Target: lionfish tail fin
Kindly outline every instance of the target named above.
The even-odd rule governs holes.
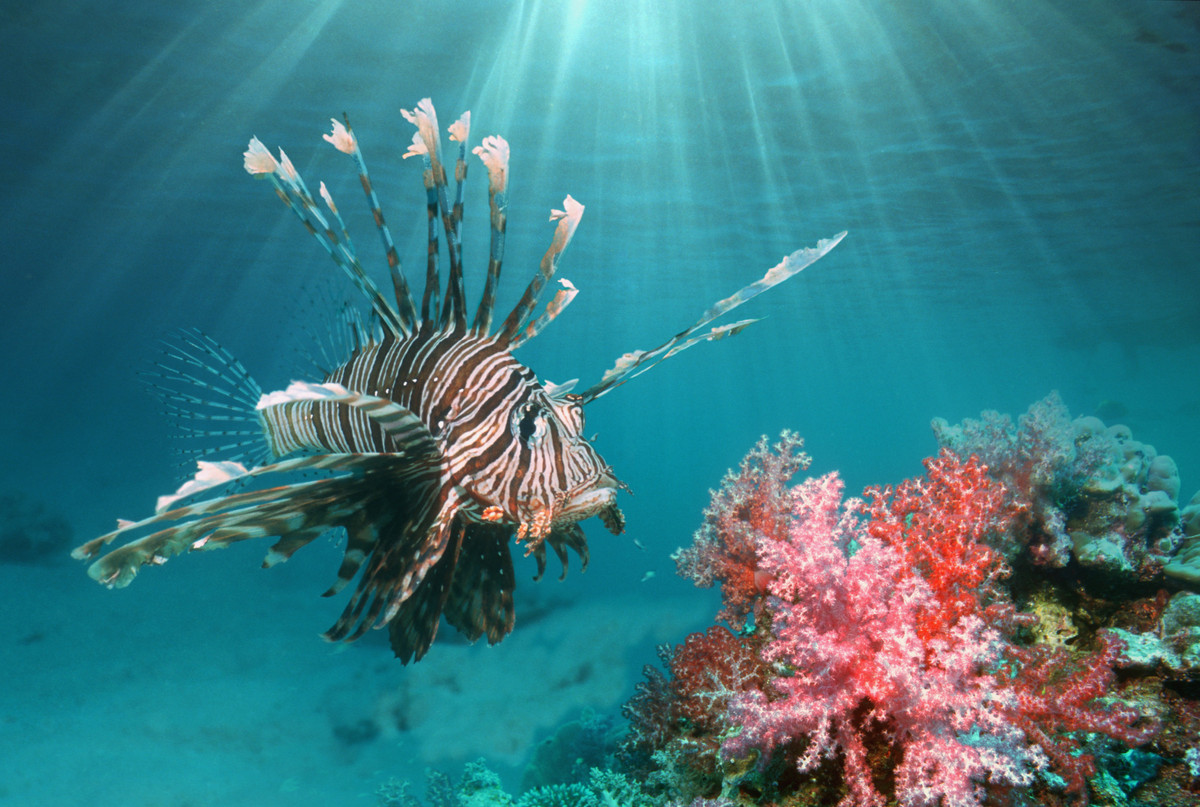
[[[652,350],[628,352],[618,359],[614,367],[606,371],[599,382],[580,395],[584,404],[596,399],[668,358],[700,342],[717,340],[738,333],[756,320],[745,320],[712,328],[709,332],[699,333],[700,329],[761,293],[785,281],[824,256],[845,238],[847,232],[843,231],[830,238],[822,239],[813,247],[800,249],[788,255],[778,264],[767,271],[763,277],[714,304],[692,325]]]
[[[181,442],[178,451],[189,463],[201,457],[253,463],[264,462],[270,455],[259,424],[255,409],[262,390],[239,360],[217,342],[198,329],[182,329],[162,340],[162,351],[150,368],[139,373],[142,379],[164,407],[176,426],[175,438]]]

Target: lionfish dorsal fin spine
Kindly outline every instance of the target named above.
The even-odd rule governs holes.
[[[344,124],[332,118],[333,132],[322,136],[336,148],[354,159],[367,203],[380,234],[384,247],[395,296],[399,321],[403,324],[406,334],[415,330],[415,305],[404,274],[395,244],[385,220],[381,205],[375,192],[356,136],[352,131],[347,113],[343,113]],[[325,196],[327,202],[336,215],[344,233],[346,229],[330,198]],[[346,234],[346,244],[351,242]]]
[[[559,278],[560,287],[541,315],[529,322],[527,326],[510,342],[509,349],[515,349],[534,338],[568,306],[578,293],[578,289],[568,280],[564,278]]]
[[[538,271],[534,275],[521,298],[501,327],[497,337],[507,344],[526,342],[530,337],[520,338],[522,332],[528,328],[541,293],[545,285],[555,274],[559,258],[569,243],[584,212],[585,207],[568,195],[564,201],[564,210],[553,210],[549,220],[557,224],[552,242],[541,260]],[[547,322],[554,317],[550,316]]]
[[[421,155],[424,165],[423,177],[427,195],[428,241],[426,287],[422,303],[422,319],[427,322],[435,320],[439,328],[465,323],[465,297],[461,256],[461,229],[463,186],[466,174],[465,149],[469,126],[469,112],[451,126],[451,139],[460,143],[455,172],[457,187],[454,206],[449,203],[446,170],[440,154],[440,133],[435,110],[430,98],[423,98],[413,110],[402,110],[402,115],[418,129],[405,157]],[[439,301],[440,287],[438,218],[446,235],[449,270],[444,301]]]
[[[848,234],[844,231],[822,241],[813,247],[800,249],[788,255],[778,264],[767,271],[763,277],[714,304],[693,324],[654,349],[627,353],[597,383],[581,394],[582,402],[587,403],[603,395],[668,358],[702,341],[713,341],[739,332],[755,320],[746,320],[714,328],[709,333],[697,334],[699,329],[761,293],[786,280],[821,258],[836,246]]]
[[[445,171],[438,179],[438,202],[446,235],[446,250],[450,256],[450,275],[446,281],[446,292],[440,322],[443,328],[451,324],[461,328],[467,324],[467,292],[463,287],[462,264],[462,205],[463,185],[467,179],[467,142],[461,142],[458,146],[458,158],[455,164],[455,204],[448,204]]]
[[[421,317],[423,323],[430,323],[434,321],[440,308],[440,248],[439,243],[437,194],[433,178],[433,172],[428,156],[423,158],[426,193],[427,225],[427,254],[425,288],[422,296]]]
[[[484,288],[472,327],[477,334],[488,334],[491,329],[496,291],[501,271],[504,253],[507,209],[507,189],[509,166],[509,146],[503,138],[496,136],[488,136],[472,151],[483,161],[489,177],[489,215],[491,231],[488,268]]]
[[[244,155],[244,169],[254,176],[267,176],[274,186],[278,196],[295,214],[309,233],[315,238],[366,298],[387,329],[397,337],[409,335],[410,330],[397,312],[386,300],[359,263],[351,242],[338,237],[308,190],[306,183],[281,149],[278,161],[257,138],[252,138]],[[337,211],[327,191],[324,198],[332,210]]]

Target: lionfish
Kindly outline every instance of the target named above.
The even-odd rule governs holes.
[[[195,476],[158,502],[155,514],[138,522],[119,520],[117,529],[75,549],[77,559],[91,559],[115,539],[132,539],[91,563],[89,575],[107,587],[126,587],[142,565],[156,565],[179,553],[220,548],[248,539],[275,537],[262,565],[271,567],[333,528],[345,529],[344,555],[329,597],[359,577],[345,610],[323,637],[353,642],[370,627],[388,627],[392,649],[403,663],[422,658],[434,640],[441,617],[471,640],[501,641],[514,627],[514,570],[509,545],[513,539],[535,558],[540,580],[550,547],[566,572],[569,549],[587,566],[588,546],[579,522],[594,515],[615,535],[625,528],[616,493],[627,489],[584,436],[584,406],[665,359],[698,343],[736,334],[754,319],[702,329],[713,320],[820,259],[844,237],[844,232],[787,256],[758,280],[710,307],[698,321],[654,349],[627,353],[588,390],[542,382],[512,352],[538,335],[572,301],[577,289],[564,278],[540,314],[538,304],[585,210],[571,195],[549,217],[556,225],[551,244],[520,299],[497,328],[492,314],[505,246],[509,148],[503,137],[489,136],[473,149],[488,172],[491,241],[481,299],[469,323],[460,245],[470,112],[449,127],[449,139],[458,146],[452,202],[435,108],[425,99],[402,115],[418,129],[406,154],[423,160],[428,219],[427,267],[419,314],[350,122],[335,119],[324,139],[353,159],[386,254],[396,304],[389,302],[362,267],[337,207],[323,182],[319,189],[324,211],[282,149],[276,159],[257,138],[251,139],[243,161],[248,173],[271,180],[275,192],[365,297],[371,308],[369,324],[355,320],[351,354],[319,382],[295,381],[285,389],[264,394],[237,359],[199,331],[187,331],[159,364],[161,379],[193,386],[158,385],[168,406],[216,421],[191,431],[233,441],[199,461]],[[245,460],[252,442],[259,445],[256,466],[216,456],[236,448]],[[440,229],[449,265],[444,289],[440,275]]]

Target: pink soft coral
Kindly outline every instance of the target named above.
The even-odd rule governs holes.
[[[803,773],[839,756],[847,791],[841,807],[878,807],[886,802],[879,785],[890,778],[896,800],[904,807],[977,807],[988,784],[1004,788],[1029,786],[1036,770],[1051,767],[1064,774],[1069,790],[1082,793],[1090,764],[1064,732],[1102,732],[1130,743],[1143,742],[1153,731],[1131,709],[1099,706],[1097,699],[1112,684],[1109,650],[1076,666],[1064,654],[1019,647],[1013,640],[1017,627],[1024,623],[999,581],[1008,573],[1001,554],[989,544],[1018,513],[1018,507],[976,459],[962,460],[947,451],[926,462],[927,475],[892,488],[869,488],[866,501],[842,502],[842,484],[836,473],[805,481],[786,494],[791,512],[786,530],[754,530],[754,570],[765,582],[772,635],[761,655],[771,672],[769,686],[740,693],[730,699],[730,720],[741,730],[725,741],[724,750],[734,756],[786,748],[804,739],[795,764]],[[718,535],[729,522],[708,513]],[[743,485],[747,467],[726,482]]]
[[[758,691],[734,698],[730,716],[744,729],[725,744],[732,754],[780,746],[795,738],[808,738],[808,745],[797,761],[800,771],[811,771],[825,759],[840,754],[848,792],[841,805],[873,806],[885,803],[872,780],[867,738],[880,735],[903,748],[903,759],[895,770],[896,794],[901,804],[964,807],[978,805],[981,783],[987,779],[1010,785],[1027,785],[1041,758],[1024,747],[1020,731],[1000,718],[994,707],[1001,698],[991,677],[979,673],[999,658],[1001,637],[976,614],[962,614],[939,635],[921,635],[939,604],[936,592],[901,549],[864,530],[855,515],[862,503],[841,507],[842,483],[835,473],[807,481],[792,490],[792,521],[787,541],[761,540],[758,563],[774,577],[769,586],[774,638],[764,650],[764,661],[791,672],[772,680],[773,696]]]
[[[786,430],[773,448],[764,436],[742,461],[737,472],[729,472],[705,512],[705,523],[695,535],[691,546],[679,550],[673,555],[679,573],[705,588],[720,582],[724,606],[717,617],[738,628],[750,617],[756,617],[761,609],[767,577],[759,568],[756,556],[756,536],[767,536],[780,540],[786,539],[790,514],[788,482],[797,471],[808,468],[811,458],[802,451],[803,439]]]

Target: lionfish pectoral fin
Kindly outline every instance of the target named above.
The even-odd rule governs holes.
[[[143,565],[160,565],[172,556],[186,552],[221,548],[243,540],[277,536],[281,539],[268,555],[264,565],[274,565],[346,518],[378,483],[365,479],[367,471],[384,470],[398,462],[397,457],[374,454],[345,454],[298,457],[254,469],[232,479],[238,483],[272,481],[277,477],[325,472],[333,476],[223,495],[207,484],[192,492],[185,492],[188,482],[179,491],[184,494],[168,497],[169,505],[155,515],[137,522],[122,521],[118,529],[75,548],[71,556],[81,560],[93,559],[104,546],[119,538],[133,538],[92,562],[88,575],[109,587],[120,588],[129,584]]]
[[[614,367],[604,373],[600,381],[580,395],[584,404],[596,399],[668,358],[702,341],[711,341],[738,333],[756,320],[746,320],[714,328],[709,333],[699,334],[699,330],[714,320],[763,292],[785,281],[818,260],[840,243],[847,233],[843,231],[830,238],[822,239],[814,247],[797,250],[784,258],[781,262],[767,271],[763,277],[714,304],[692,325],[654,349],[627,353],[620,357]]]
[[[216,341],[197,329],[182,329],[161,340],[162,351],[149,368],[140,372],[140,377],[165,408],[176,427],[181,446],[178,453],[190,459],[219,457],[229,460],[241,460],[252,464],[267,461],[268,454],[255,412],[255,404],[263,392],[241,362]]]
[[[283,390],[263,395],[257,404],[260,420],[267,442],[275,456],[284,456],[296,451],[314,451],[323,452],[345,450],[349,445],[332,445],[334,441],[346,442],[342,433],[322,434],[314,426],[323,419],[316,416],[323,407],[348,407],[359,413],[382,431],[386,442],[379,448],[389,454],[401,454],[411,459],[426,459],[436,456],[438,451],[435,439],[420,417],[406,408],[387,399],[350,390],[336,383],[318,384],[296,381]]]

